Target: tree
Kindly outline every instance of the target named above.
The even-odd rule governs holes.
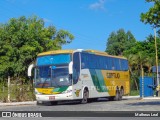
[[[137,41],[134,46],[130,47],[130,48],[125,50],[124,53],[125,57],[126,56],[130,54],[136,54],[141,51],[144,51],[149,57],[154,58],[155,58],[155,49],[154,36],[153,35],[149,35],[146,39],[147,40],[141,41]],[[160,39],[158,36],[157,39],[157,46],[160,46]],[[160,49],[158,49],[158,54],[160,60]]]
[[[41,19],[36,16],[32,16],[28,18],[24,16],[17,18],[11,18],[7,23],[3,24],[0,25],[0,64],[0,75],[7,77],[9,74],[11,77],[15,77],[22,80],[26,75],[27,68],[30,63],[34,61],[38,53],[50,50],[62,49],[61,48],[62,45],[70,43],[74,38],[72,34],[65,30],[59,30],[59,31],[53,26],[46,27],[45,28],[43,19]]]
[[[145,24],[149,24],[153,26],[154,28],[158,28],[159,30],[160,26],[160,1],[158,0],[146,0],[146,2],[153,2],[154,3],[153,7],[152,7],[145,13],[141,13],[141,17],[140,15],[141,19],[141,21],[145,23]],[[159,31],[160,33],[160,30]]]
[[[140,75],[141,77],[142,69],[144,69],[145,74],[150,75],[152,66],[155,65],[155,54],[154,37],[153,35],[149,35],[144,41],[136,41],[134,37],[131,32],[127,31],[129,32],[125,33],[124,30],[122,30],[118,32],[112,32],[109,37],[107,42],[107,46],[106,50],[109,54],[116,55],[121,55],[121,54],[128,58],[129,64],[129,70],[131,74],[131,80],[132,86],[131,84],[132,89],[134,89],[138,90],[139,78]],[[157,39],[157,46],[160,46],[160,39],[158,36]],[[158,55],[160,58],[160,49],[158,49]],[[122,52],[119,52],[120,51]]]
[[[134,46],[134,45],[136,41],[134,37],[130,31],[129,30],[126,34],[125,31],[122,29],[120,29],[116,32],[112,32],[107,40],[106,48],[106,52],[109,54],[114,55],[123,55],[124,51],[128,49],[133,46]]]
[[[136,87],[137,92],[138,90],[138,82],[137,84],[138,77],[137,79],[138,76],[135,71],[136,61],[134,60],[135,56],[136,55],[130,54],[129,54],[126,56],[129,64],[129,69],[131,76],[131,89],[133,89]],[[135,87],[134,86],[135,84]]]
[[[132,82],[132,87],[134,83],[135,85],[137,91],[138,89],[138,84],[139,76],[143,75],[142,74],[142,70],[144,70],[146,74],[147,72],[150,73],[151,71],[151,69],[153,65],[154,61],[153,56],[151,59],[150,55],[149,57],[145,51],[139,51],[138,53],[134,54],[129,54],[126,56],[129,62],[129,70],[131,74],[131,82],[134,81],[134,82],[133,84]]]

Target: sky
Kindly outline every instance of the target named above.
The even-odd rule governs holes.
[[[146,25],[140,21],[140,14],[147,11],[153,5],[150,3],[146,3],[145,0],[0,0],[0,23],[5,23],[11,18],[15,17],[17,18],[21,16],[26,16],[28,17],[33,15],[37,15],[45,21],[45,26],[53,25],[58,29],[56,30],[64,29],[68,31],[74,35],[75,39],[69,44],[61,46],[64,49],[92,49],[101,51],[105,51],[106,47],[107,38],[108,38],[111,32],[116,31],[122,28],[127,32],[129,29],[138,41],[145,40],[148,35],[153,34],[153,30],[150,25]]]

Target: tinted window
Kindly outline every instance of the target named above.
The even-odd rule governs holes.
[[[82,52],[81,55],[81,68],[84,69],[96,69],[111,70],[128,70],[128,61],[124,59],[117,58],[104,56],[96,55],[95,54]]]
[[[123,60],[122,58],[121,63],[122,70],[128,70],[128,61],[124,59]]]
[[[115,60],[115,70],[121,70],[120,62],[119,61],[120,59],[119,58],[115,58],[114,62]]]
[[[53,65],[61,64],[65,64],[70,62],[71,61],[70,56],[70,54],[56,54],[58,55],[53,55],[41,56],[37,58],[37,66],[48,65],[50,65],[55,64]]]
[[[77,52],[73,54],[73,84],[77,83],[78,81],[79,76],[80,72],[80,61],[79,54],[80,56],[79,52]]]

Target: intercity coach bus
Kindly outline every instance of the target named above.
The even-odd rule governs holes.
[[[37,103],[41,103],[47,101],[52,103],[50,104],[57,104],[58,101],[71,100],[78,100],[83,104],[96,99],[100,97],[106,97],[110,100],[121,100],[123,95],[129,94],[130,90],[130,79],[128,67],[128,62],[126,58],[117,56],[111,56],[104,52],[100,52],[95,50],[88,50],[78,49],[76,50],[59,50],[40,53],[36,59],[36,63],[29,66],[28,71],[28,76],[31,76],[32,70],[34,68],[34,82],[35,92]]]

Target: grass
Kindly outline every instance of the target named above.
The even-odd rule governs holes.
[[[28,101],[32,100],[31,101],[35,99],[35,96],[32,88],[28,85],[11,85],[10,90],[10,100],[13,101],[18,101],[16,102],[21,101]],[[4,88],[1,84],[0,87],[0,102],[8,102],[8,88],[5,86]]]
[[[130,92],[130,96],[136,96],[140,94],[139,91],[139,89],[138,91],[136,90],[131,90]]]

